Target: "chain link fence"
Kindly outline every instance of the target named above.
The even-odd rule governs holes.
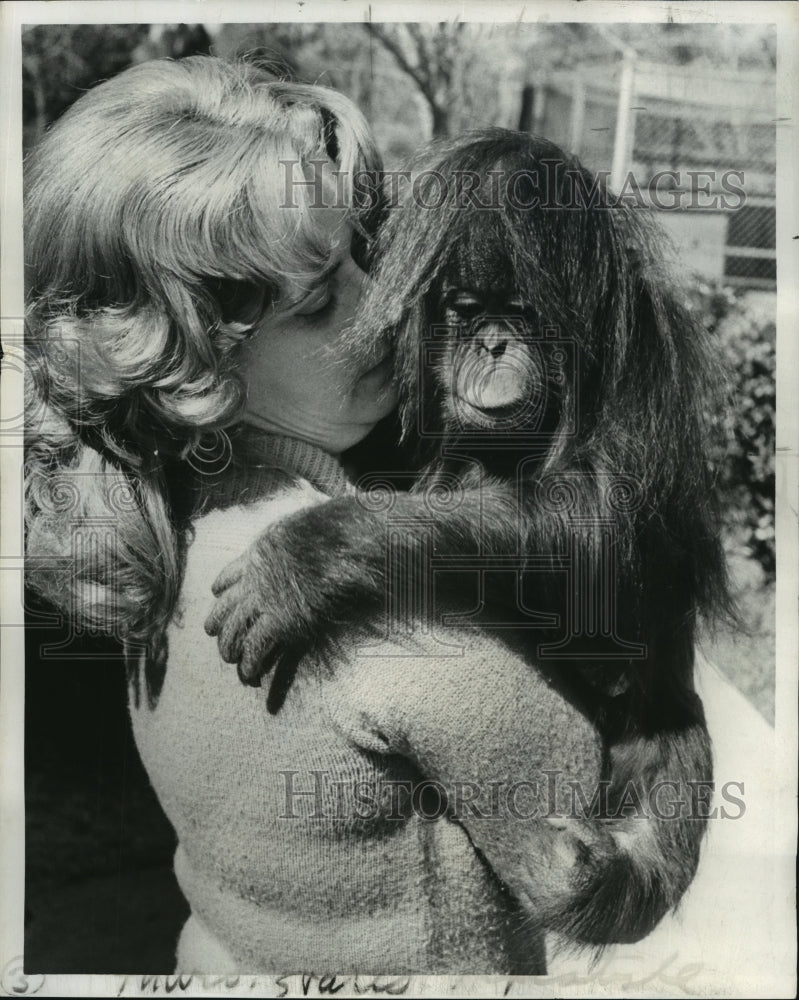
[[[751,72],[734,74],[688,67],[656,64],[627,57],[548,76],[537,90],[536,129],[577,153],[592,170],[609,172],[612,189],[657,211],[676,248],[681,265],[703,277],[746,289],[776,289],[775,206],[776,162],[775,86],[773,76]]]

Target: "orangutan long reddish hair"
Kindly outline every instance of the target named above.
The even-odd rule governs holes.
[[[549,142],[523,134],[491,129],[436,147],[424,157],[410,198],[394,212],[382,234],[376,280],[353,335],[354,354],[382,337],[393,341],[405,437],[416,444],[422,464],[411,489],[382,504],[374,489],[302,511],[274,525],[216,581],[217,605],[207,625],[247,683],[256,683],[277,664],[269,701],[275,711],[302,655],[324,649],[345,626],[402,600],[398,562],[423,567],[426,583],[434,582],[439,608],[460,611],[459,621],[496,628],[579,703],[604,735],[609,783],[605,800],[564,821],[563,836],[576,839],[584,863],[577,865],[552,926],[573,940],[595,944],[639,939],[676,905],[694,876],[706,823],[692,790],[712,777],[711,748],[693,678],[697,618],[727,607],[725,572],[706,448],[705,416],[715,384],[707,343],[661,267],[657,235],[640,212],[619,204],[582,165]]]

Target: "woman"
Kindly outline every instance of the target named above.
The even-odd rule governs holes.
[[[367,236],[375,204],[354,178],[379,166],[365,123],[350,103],[330,91],[275,82],[253,67],[197,58],[138,66],[84,95],[44,140],[30,164],[26,194],[26,256],[29,266],[28,550],[31,583],[74,616],[119,636],[128,648],[132,724],[142,760],[179,841],[175,871],[192,911],[178,947],[179,971],[544,972],[543,928],[580,886],[576,847],[558,822],[541,822],[565,807],[568,782],[584,782],[589,797],[601,771],[597,733],[533,670],[488,636],[451,636],[446,647],[418,630],[401,642],[384,642],[379,656],[358,655],[381,623],[367,623],[331,676],[301,670],[277,714],[267,713],[265,690],[242,686],[203,629],[217,572],[242,552],[270,519],[350,488],[337,458],[393,407],[388,359],[377,353],[353,374],[342,347],[363,277],[352,256],[355,239]],[[545,770],[558,798],[546,794]]]

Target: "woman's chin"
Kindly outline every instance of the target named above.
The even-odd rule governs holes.
[[[369,401],[369,405],[352,406],[346,414],[338,413],[323,420],[319,414],[310,419],[297,420],[271,419],[266,415],[256,413],[249,409],[245,415],[244,420],[267,433],[298,439],[320,448],[333,455],[338,455],[357,444],[366,437],[382,418],[388,415],[394,410],[396,403],[392,395]]]
[[[365,436],[377,423],[396,409],[398,402],[396,388],[392,381],[393,367],[389,364],[384,363],[377,366],[359,380],[348,408],[353,427],[366,428],[360,436]]]
[[[381,419],[393,411],[393,404],[383,411],[377,412],[374,416],[363,422],[358,422],[336,426],[331,426],[324,435],[324,440],[319,440],[315,442],[325,450],[333,454],[339,454],[360,443],[374,428]]]
[[[393,354],[388,354],[378,363],[363,373],[356,381],[353,398],[364,406],[374,406],[389,405],[389,412],[396,404],[396,390],[393,384],[394,362]]]

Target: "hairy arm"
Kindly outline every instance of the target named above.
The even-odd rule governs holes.
[[[462,490],[449,502],[434,499],[433,492],[394,494],[389,511],[370,509],[362,497],[340,497],[288,517],[271,526],[215,580],[213,590],[218,600],[205,625],[208,633],[217,635],[223,659],[238,663],[241,680],[257,685],[279,656],[299,656],[318,647],[319,641],[339,626],[353,623],[365,613],[383,611],[394,581],[392,573],[404,566],[427,572],[430,558],[461,554],[474,557],[519,553],[522,529],[517,506],[507,488],[498,482],[479,489]]]

